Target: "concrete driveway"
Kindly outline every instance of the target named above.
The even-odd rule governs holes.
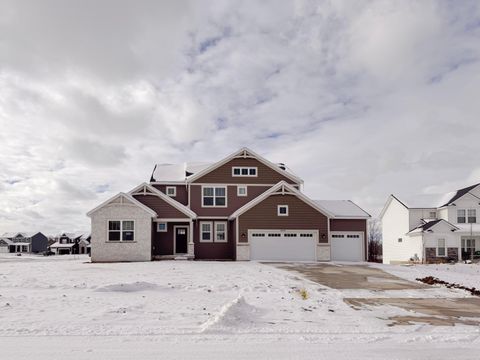
[[[269,263],[273,266],[290,271],[315,282],[334,289],[345,290],[359,290],[359,296],[355,298],[355,291],[347,291],[343,301],[357,311],[366,310],[373,307],[392,306],[405,310],[413,314],[408,315],[384,317],[390,322],[388,326],[401,325],[411,325],[421,323],[437,326],[453,326],[457,324],[480,326],[480,298],[472,297],[465,293],[465,297],[457,297],[461,292],[455,297],[445,289],[445,297],[431,297],[429,291],[437,289],[440,287],[408,281],[367,265],[314,263]],[[402,292],[398,293],[400,297],[395,297],[394,292],[385,293],[390,290],[419,290],[414,292],[419,297],[401,297]],[[375,291],[375,297],[365,297],[365,290]]]

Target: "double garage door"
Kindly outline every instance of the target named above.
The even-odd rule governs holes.
[[[249,230],[250,256],[250,260],[283,261],[316,261],[316,246],[318,239],[318,232],[309,230],[287,230],[283,231],[279,230]]]

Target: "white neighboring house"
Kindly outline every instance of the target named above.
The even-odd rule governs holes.
[[[393,195],[389,197],[380,215],[382,223],[383,245],[383,262],[387,264],[407,262],[413,259],[429,262],[448,260],[460,261],[473,258],[474,252],[480,250],[480,220],[477,216],[480,212],[480,184],[476,184],[446,195],[446,199],[437,207],[427,207],[423,208],[409,207]]]

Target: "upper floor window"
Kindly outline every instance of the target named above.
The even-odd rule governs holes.
[[[436,212],[435,211],[431,211],[429,217],[431,219],[435,219],[436,217]]]
[[[203,207],[226,207],[226,196],[227,190],[225,186],[204,186],[202,192],[202,203]]]
[[[238,185],[240,186],[237,186],[237,196],[247,196],[247,186],[242,185]]]
[[[468,223],[476,223],[476,209],[470,209],[467,211],[468,219]]]
[[[174,186],[167,186],[166,189],[166,193],[168,196],[175,197],[176,195],[176,187]]]
[[[277,215],[280,216],[288,216],[288,205],[278,205],[277,210]]]
[[[119,221],[118,219],[113,221],[108,221],[108,241],[134,241],[134,221],[130,220]]]
[[[457,210],[457,223],[466,223],[466,211],[464,209],[461,209]]]
[[[232,167],[232,176],[237,177],[256,177],[258,172],[258,171],[257,167]]]

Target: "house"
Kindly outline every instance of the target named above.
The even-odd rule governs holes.
[[[90,238],[90,234],[86,232],[82,232],[78,233],[61,233],[55,237],[55,242],[49,247],[53,251],[58,255],[75,254],[85,254],[89,253]]]
[[[43,233],[39,232],[19,232],[17,233],[6,233],[1,236],[0,245],[0,252],[19,253],[37,253],[42,252],[47,250],[48,244],[48,239]]]
[[[480,222],[477,217],[480,211],[480,184],[476,184],[446,195],[444,200],[436,207],[410,207],[393,195],[389,197],[380,215],[382,223],[383,243],[383,263],[400,263],[415,259],[420,261],[433,262],[450,260],[459,261],[471,258],[475,251],[480,250]]]
[[[122,261],[147,261],[159,259],[178,258],[224,260],[267,260],[324,261],[337,260],[364,261],[367,257],[367,220],[370,216],[351,201],[313,201],[302,192],[303,181],[285,165],[273,163],[247,148],[243,148],[215,163],[193,163],[177,165],[165,164],[155,166],[149,183],[143,183],[128,192],[117,194],[86,214],[91,218],[92,233],[91,244],[91,257],[93,262]]]

